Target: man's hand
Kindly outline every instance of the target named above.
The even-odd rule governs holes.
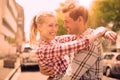
[[[54,75],[56,73],[52,71],[54,71],[52,67],[45,66],[41,66],[39,64],[40,69],[40,72],[45,75],[48,76]]]
[[[117,38],[117,33],[116,33],[112,31],[107,31],[104,36],[105,39],[108,39],[114,42],[116,42]]]

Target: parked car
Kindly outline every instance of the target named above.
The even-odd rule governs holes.
[[[38,62],[37,57],[32,48],[28,47],[24,47],[24,48],[21,54],[20,55],[20,62],[21,66],[20,64],[21,68],[21,71],[24,71],[25,68],[29,66],[37,66],[38,64]]]
[[[103,73],[107,76],[116,75],[120,75],[120,52],[106,52],[105,54],[104,52],[103,66]]]

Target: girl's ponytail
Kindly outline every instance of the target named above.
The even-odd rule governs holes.
[[[36,42],[37,30],[36,17],[37,16],[34,16],[31,22],[30,31],[30,44],[35,43]]]

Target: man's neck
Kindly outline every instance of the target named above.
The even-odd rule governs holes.
[[[88,29],[86,28],[88,27],[84,26],[85,28],[83,30],[79,30],[78,33],[74,34],[78,37]]]

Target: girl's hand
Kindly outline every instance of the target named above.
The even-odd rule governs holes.
[[[104,27],[100,27],[96,28],[97,29],[93,32],[97,35],[99,36],[97,37],[100,37],[104,35],[107,31],[108,30]]]
[[[116,42],[117,38],[117,33],[116,33],[112,31],[107,31],[104,36],[105,39],[108,39],[114,42]]]
[[[40,72],[44,75],[49,76],[54,75],[55,72],[53,72],[53,68],[52,67],[44,66],[40,66],[39,64],[40,70]]]

